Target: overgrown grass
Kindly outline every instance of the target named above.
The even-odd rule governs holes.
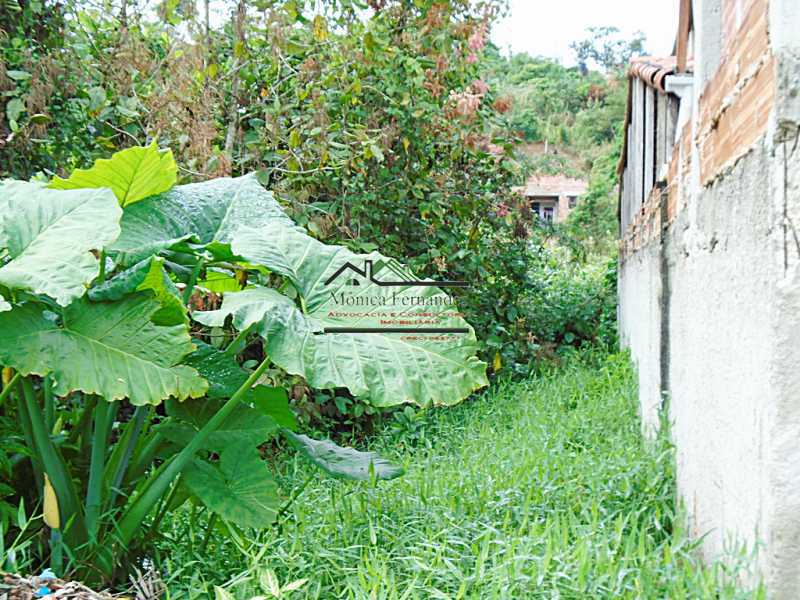
[[[231,539],[216,531],[203,551],[204,520],[186,513],[186,520],[171,523],[173,540],[159,558],[173,598],[204,597],[217,583],[240,598],[269,593],[270,569],[282,584],[302,578],[309,580],[300,590],[286,595],[293,598],[414,599],[447,598],[761,598],[762,591],[741,591],[733,584],[746,562],[700,568],[693,546],[676,525],[672,452],[664,441],[644,442],[636,415],[635,381],[626,356],[614,355],[595,365],[578,363],[522,383],[502,383],[477,398],[455,408],[432,411],[374,439],[374,447],[405,462],[407,474],[399,479],[374,485],[314,479],[290,509],[281,531],[264,532],[253,540]],[[287,481],[302,482],[312,471],[293,458],[284,465]]]

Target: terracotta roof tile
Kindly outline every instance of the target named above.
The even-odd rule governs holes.
[[[588,186],[586,181],[561,175],[542,175],[540,176],[532,176],[526,183],[524,187],[517,188],[517,190],[527,196],[557,196],[562,194],[571,195],[580,195],[586,192]]]
[[[675,56],[663,57],[642,56],[633,58],[632,57],[629,68],[629,75],[641,79],[646,84],[663,92],[665,91],[663,86],[666,76],[673,74],[676,68],[677,60]]]

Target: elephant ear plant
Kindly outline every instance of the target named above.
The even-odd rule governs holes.
[[[0,183],[0,365],[4,370],[0,406],[20,424],[28,455],[18,455],[13,474],[17,496],[41,503],[45,526],[26,530],[39,561],[51,563],[57,573],[110,582],[124,574],[147,547],[165,515],[191,497],[230,527],[265,528],[274,523],[281,507],[279,489],[258,448],[278,435],[329,475],[347,479],[392,479],[403,470],[378,456],[300,435],[285,389],[264,384],[267,367],[301,378],[317,389],[345,388],[362,401],[381,407],[404,403],[443,405],[456,403],[486,383],[485,366],[475,357],[476,341],[471,328],[448,305],[435,308],[448,326],[460,327],[464,334],[444,343],[404,339],[396,334],[325,333],[327,327],[355,323],[332,310],[331,302],[343,283],[326,290],[322,284],[345,262],[389,263],[380,253],[364,256],[318,242],[297,226],[253,176],[176,186],[176,167],[171,153],[152,146],[127,149],[89,168],[49,183],[10,181]],[[411,283],[390,292],[436,299],[442,291]],[[187,307],[215,303],[209,289],[223,290],[222,307],[204,312]],[[375,316],[356,318],[361,327]],[[377,298],[390,293],[374,287]]]

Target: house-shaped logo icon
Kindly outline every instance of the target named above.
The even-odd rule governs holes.
[[[370,283],[380,286],[400,286],[404,287],[415,286],[456,287],[468,287],[469,283],[460,281],[443,281],[419,280],[415,279],[408,269],[393,258],[386,261],[381,260],[374,264],[372,260],[366,259],[362,269],[348,261],[325,280],[324,285],[328,286],[338,281],[341,286],[343,279],[347,278],[343,285],[358,286]],[[395,279],[390,279],[386,277],[377,278],[379,272],[388,272]]]

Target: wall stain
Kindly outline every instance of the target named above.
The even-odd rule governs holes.
[[[783,214],[784,254],[784,274],[788,271],[789,267],[790,247],[790,233],[797,252],[798,258],[800,258],[800,237],[798,234],[797,229],[789,214],[789,163],[797,148],[800,141],[800,126],[793,124],[789,124],[783,123],[782,128],[790,127],[794,129],[794,139],[791,140],[792,133],[787,130],[782,142],[783,154]],[[787,150],[788,141],[792,142],[791,149]]]

